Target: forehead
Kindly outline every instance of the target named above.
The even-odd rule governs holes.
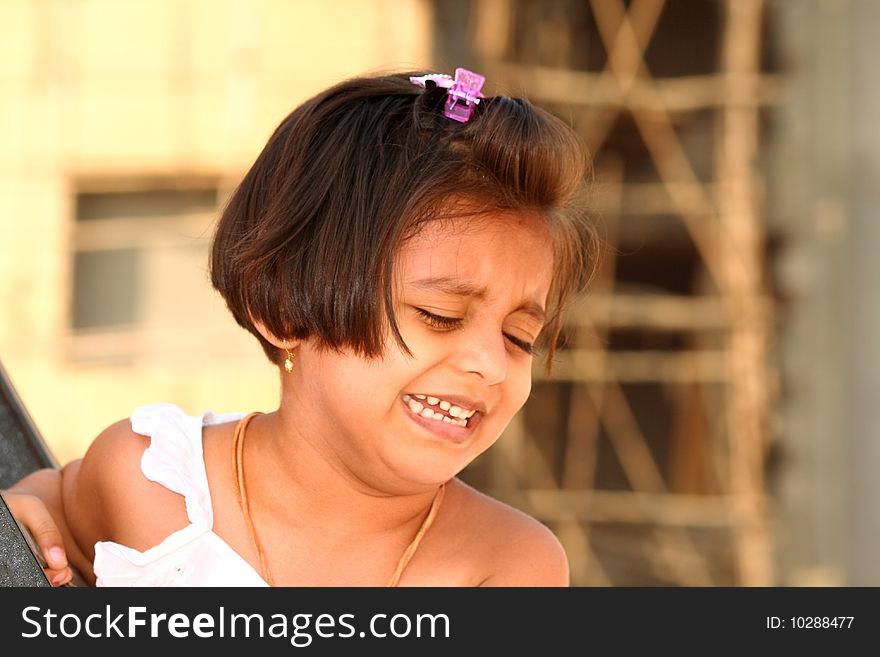
[[[545,298],[551,282],[553,269],[553,245],[545,219],[534,215],[513,213],[494,213],[485,215],[446,218],[429,222],[421,227],[418,232],[404,241],[398,252],[396,266],[399,283],[411,285],[421,280],[443,278],[498,288],[515,287],[530,295]]]

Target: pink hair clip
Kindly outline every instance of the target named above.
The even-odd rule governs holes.
[[[431,74],[415,77],[410,77],[411,82],[425,88],[429,81],[440,87],[448,88],[447,96],[444,106],[444,115],[451,119],[464,123],[472,117],[475,105],[479,104],[482,95],[481,89],[485,81],[485,77],[463,68],[456,68],[454,80],[451,76],[444,74]]]

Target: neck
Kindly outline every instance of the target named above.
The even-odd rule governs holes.
[[[245,448],[245,471],[251,504],[265,507],[273,515],[291,523],[317,529],[327,534],[349,535],[356,533],[365,535],[409,530],[423,521],[437,492],[437,487],[400,482],[392,488],[379,480],[380,476],[357,463],[357,455],[337,453],[332,435],[333,425],[319,420],[316,413],[288,386],[284,386],[280,407],[277,411],[253,418],[248,427]]]

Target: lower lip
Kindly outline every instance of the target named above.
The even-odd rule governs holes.
[[[482,416],[478,413],[472,416],[464,427],[437,420],[426,418],[414,413],[409,409],[408,404],[401,399],[401,402],[404,407],[404,412],[416,423],[430,432],[432,436],[448,442],[459,444],[464,442],[470,438],[479,422]]]

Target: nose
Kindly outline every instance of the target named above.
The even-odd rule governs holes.
[[[463,332],[458,357],[458,366],[463,370],[469,373],[476,373],[481,377],[486,385],[494,385],[500,383],[506,379],[508,370],[508,355],[505,343],[505,339],[500,329],[486,326]]]

